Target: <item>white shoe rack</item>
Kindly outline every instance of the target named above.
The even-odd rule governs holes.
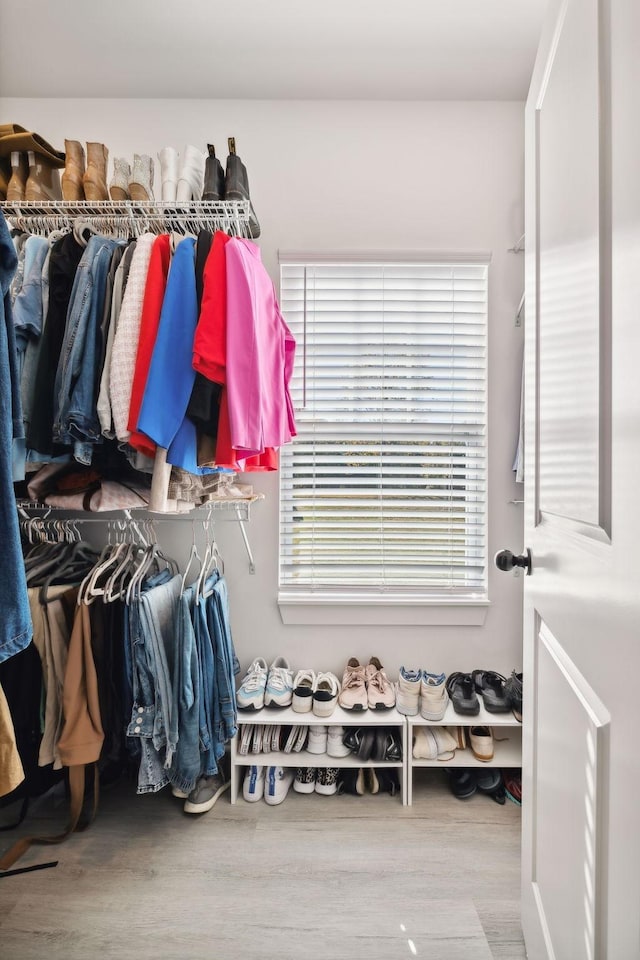
[[[479,713],[474,716],[461,715],[455,712],[453,705],[449,703],[443,719],[438,721],[425,720],[421,715],[406,717],[408,750],[405,755],[406,763],[404,780],[407,788],[403,791],[404,803],[412,805],[413,783],[413,774],[416,769],[425,768],[468,767],[498,767],[505,768],[521,766],[522,748],[522,740],[521,725],[516,719],[511,711],[507,713],[489,713],[481,703]],[[457,749],[452,759],[446,760],[414,759],[412,752],[414,727],[427,727],[445,726],[452,727],[465,727],[467,744],[466,749]],[[493,729],[494,755],[490,761],[480,761],[474,755],[470,747],[469,730],[470,726],[485,726]]]
[[[336,768],[359,768],[368,767],[398,769],[402,786],[402,803],[406,804],[406,789],[405,760],[408,749],[407,733],[408,727],[403,716],[396,709],[384,710],[348,711],[337,705],[330,717],[319,717],[311,712],[299,713],[290,708],[266,708],[256,711],[238,711],[238,732],[231,742],[231,803],[236,804],[245,769],[252,765],[293,767]],[[397,762],[372,760],[364,761],[353,754],[343,757],[334,757],[327,754],[317,754],[305,750],[287,753],[282,751],[241,755],[237,750],[242,736],[242,728],[248,724],[277,725],[290,726],[315,725],[353,727],[395,727],[400,734],[403,759]]]
[[[479,714],[473,717],[457,714],[450,703],[441,721],[428,721],[420,716],[406,717],[395,709],[385,710],[348,711],[338,706],[329,718],[318,717],[312,713],[298,713],[289,708],[266,708],[256,711],[238,711],[238,732],[231,742],[231,803],[236,804],[246,768],[252,765],[294,767],[350,768],[385,767],[398,769],[401,779],[403,805],[412,805],[414,770],[423,768],[466,767],[520,767],[522,744],[521,725],[511,713],[497,714],[490,713],[481,705]],[[287,752],[282,751],[241,755],[238,750],[243,728],[248,724],[295,726],[312,725],[363,727],[368,726],[397,728],[402,742],[403,760],[395,762],[364,761],[353,754],[343,757],[312,753],[307,750]],[[492,727],[494,739],[494,756],[491,761],[481,761],[475,758],[470,746],[468,728],[466,749],[458,749],[450,761],[414,759],[412,752],[414,728],[418,726],[463,726],[467,728],[476,725]]]

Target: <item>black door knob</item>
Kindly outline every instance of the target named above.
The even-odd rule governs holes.
[[[530,549],[528,547],[525,554],[521,555],[515,555],[509,550],[505,549],[498,552],[495,557],[495,564],[498,569],[505,572],[510,571],[517,567],[524,568],[528,576],[532,573],[532,558]]]

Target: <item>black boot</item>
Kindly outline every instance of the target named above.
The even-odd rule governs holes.
[[[202,200],[207,201],[216,201],[224,199],[225,193],[225,175],[221,164],[215,154],[215,147],[211,144],[207,144],[209,155],[206,160],[204,178],[204,184]]]
[[[245,167],[240,158],[235,152],[235,138],[229,138],[229,154],[227,158],[225,181],[225,200],[249,201],[249,217],[248,230],[250,238],[257,239],[260,235],[260,226],[250,200],[248,175]]]

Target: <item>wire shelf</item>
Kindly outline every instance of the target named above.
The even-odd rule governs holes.
[[[202,229],[214,230],[221,229],[232,235],[248,236],[250,205],[248,201],[193,201],[182,203],[170,203],[158,200],[140,201],[108,201],[97,202],[88,201],[43,201],[38,203],[11,201],[0,201],[0,208],[12,226],[34,233],[49,233],[55,230],[67,231],[80,228],[84,222],[100,232],[139,236],[143,233],[196,233]]]

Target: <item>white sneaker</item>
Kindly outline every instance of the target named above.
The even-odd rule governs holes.
[[[285,768],[281,766],[272,766],[267,769],[264,794],[264,799],[267,804],[272,805],[276,805],[280,803],[285,799],[288,792],[294,779],[294,771],[289,768]]]
[[[445,682],[446,678],[444,673],[438,674],[429,673],[423,670],[421,679],[420,694],[421,698],[420,707],[421,716],[425,719],[437,722],[443,718],[449,703],[449,695],[447,691]]]
[[[291,705],[293,689],[293,672],[287,660],[283,657],[277,657],[270,666],[266,682],[264,698],[264,706],[276,706],[283,707]]]
[[[337,703],[338,696],[340,689],[340,685],[337,677],[332,672],[322,672],[317,674],[315,690],[313,694],[313,712],[316,716],[323,717],[328,717],[332,714]]]
[[[313,703],[313,696],[316,686],[316,676],[314,671],[309,669],[298,670],[293,683],[292,707],[295,712],[302,713],[311,711]]]
[[[400,670],[396,691],[396,708],[400,714],[411,716],[418,715],[422,673],[421,669],[415,670],[407,670],[403,665]]]
[[[349,748],[343,744],[344,727],[340,726],[329,726],[327,734],[327,755],[334,757],[343,757],[348,756],[351,752]]]
[[[267,676],[267,664],[263,658],[256,658],[249,668],[236,694],[236,701],[238,709],[261,709],[264,705],[264,698]]]
[[[327,752],[328,738],[327,727],[323,725],[310,725],[307,746],[307,751],[314,754],[324,754]]]
[[[253,802],[262,799],[264,793],[265,779],[265,769],[263,766],[252,765],[248,769],[243,782],[243,796],[246,801]]]

